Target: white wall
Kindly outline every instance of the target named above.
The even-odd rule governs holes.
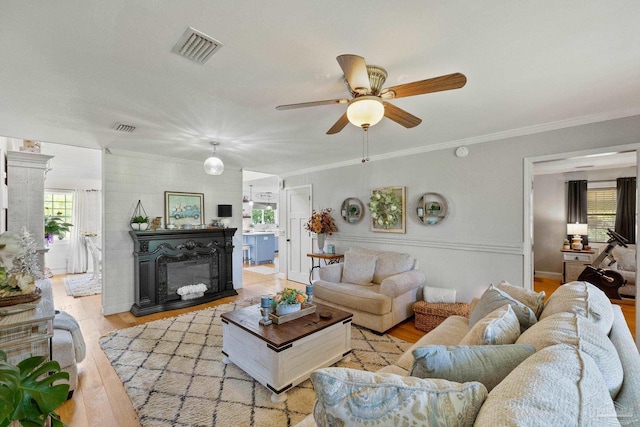
[[[534,215],[534,269],[537,275],[548,277],[555,277],[560,279],[562,275],[562,255],[560,251],[563,241],[566,237],[566,211],[567,207],[566,182],[570,180],[602,181],[609,180],[614,181],[620,177],[631,177],[636,175],[636,167],[628,167],[624,168],[608,169],[541,175],[534,176],[534,199],[533,203]],[[595,247],[604,246],[599,244],[590,242],[591,246]]]
[[[524,158],[640,142],[640,115],[629,118],[621,119],[493,141],[469,146],[470,156],[461,159],[454,156],[453,148],[316,172],[285,176],[286,187],[307,184],[313,185],[313,208],[333,207],[340,230],[333,238],[339,253],[354,245],[408,252],[417,257],[427,277],[427,285],[457,288],[460,301],[469,301],[483,292],[487,285],[504,279],[516,284],[522,284],[524,275]],[[376,233],[369,231],[368,213],[361,223],[354,225],[347,224],[338,216],[338,210],[345,197],[357,197],[366,204],[372,187],[407,186],[407,234]],[[414,213],[417,201],[423,192],[439,192],[449,199],[452,214],[445,221],[435,226],[426,226],[419,223]],[[399,135],[410,130],[399,130]]]
[[[204,174],[203,163],[157,156],[118,152],[105,152],[103,159],[104,222],[103,227],[103,311],[105,315],[129,310],[134,302],[134,283],[133,242],[129,234],[129,221],[139,199],[149,217],[164,216],[164,191],[204,193],[205,213],[204,219],[208,222],[217,216],[217,204],[231,204],[233,215],[229,222],[229,228],[241,227],[242,197],[242,174],[240,170],[227,167],[221,176],[212,176]],[[241,229],[234,235],[233,272],[234,288],[242,288],[242,240]]]

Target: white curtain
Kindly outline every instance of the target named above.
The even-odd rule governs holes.
[[[85,235],[99,235],[101,228],[102,208],[101,204],[102,198],[100,190],[75,190],[73,202],[73,217],[72,221],[73,226],[70,231],[70,245],[68,258],[67,271],[68,274],[83,273],[87,271],[89,263],[87,250],[84,238]]]

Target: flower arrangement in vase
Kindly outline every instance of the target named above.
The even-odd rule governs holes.
[[[276,315],[280,316],[281,315],[286,314],[300,310],[302,305],[307,299],[307,295],[303,292],[293,288],[286,288],[279,292],[278,292],[272,300],[272,308]]]
[[[330,208],[326,208],[318,212],[314,209],[311,216],[305,224],[304,227],[306,230],[320,234],[329,233],[339,231],[330,213],[333,210]]]
[[[319,253],[323,253],[325,234],[330,233],[339,231],[333,219],[330,214],[331,208],[326,208],[318,212],[314,209],[311,216],[305,224],[304,226],[306,230],[317,233]]]

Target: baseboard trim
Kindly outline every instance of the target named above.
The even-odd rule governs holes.
[[[558,280],[562,280],[562,273],[551,272],[543,271],[539,271],[535,270],[534,277],[546,278]]]

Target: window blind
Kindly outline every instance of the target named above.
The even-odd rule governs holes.
[[[587,190],[587,209],[588,231],[588,237],[590,242],[606,242],[609,238],[607,234],[607,228],[615,229],[615,225],[617,198],[617,192],[614,186],[609,188],[591,188]]]

